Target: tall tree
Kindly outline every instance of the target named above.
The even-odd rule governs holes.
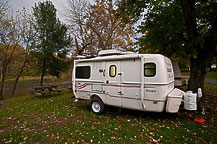
[[[33,19],[31,15],[27,13],[25,8],[23,8],[23,9],[19,14],[19,18],[17,23],[18,25],[19,34],[21,37],[21,43],[24,47],[25,45],[25,50],[23,54],[21,55],[22,59],[21,63],[19,64],[19,68],[16,77],[12,92],[12,98],[15,94],[16,88],[20,77],[22,74],[26,65],[29,61],[31,54],[30,54],[32,50],[31,44],[33,40],[34,35],[33,30],[33,25],[32,21]]]
[[[0,8],[0,50],[1,74],[1,78],[0,95],[0,99],[5,99],[4,94],[4,87],[7,71],[8,65],[9,65],[11,61],[15,51],[21,39],[21,37],[20,37],[17,23],[17,19],[12,16],[7,16],[6,14],[6,10],[4,6],[8,6],[6,2],[2,4],[1,5],[2,1],[1,0],[0,6],[1,10]]]
[[[77,54],[82,55],[95,55],[101,50],[109,49],[113,49],[132,50],[133,43],[131,37],[135,37],[135,32],[131,24],[122,23],[116,16],[116,10],[119,0],[109,1],[111,0],[98,0],[94,3],[89,3],[85,0],[68,0],[68,4],[69,4],[68,8],[66,12],[67,19],[67,23],[73,34]]]
[[[54,6],[51,1],[47,1],[45,2],[40,2],[33,7],[33,14],[35,23],[34,24],[34,29],[36,33],[34,44],[34,48],[36,52],[36,56],[38,60],[38,69],[40,70],[41,74],[41,79],[40,83],[42,87],[43,83],[43,79],[45,74],[47,73],[52,75],[53,76],[59,76],[60,72],[65,70],[67,66],[67,62],[63,61],[66,56],[69,49],[67,48],[70,46],[71,40],[68,34],[67,33],[67,29],[65,25],[61,23],[59,19],[57,19],[56,14],[56,10]]]
[[[206,69],[214,56],[216,56],[217,52],[217,4],[216,0],[199,1],[191,0],[179,0],[153,1],[131,0],[122,0],[119,6],[119,13],[122,18],[125,22],[135,22],[139,20],[143,15],[143,20],[139,27],[139,31],[145,34],[141,37],[140,42],[143,46],[144,49],[148,49],[154,53],[162,53],[170,57],[178,57],[189,58],[191,65],[191,72],[189,82],[188,89],[196,92],[198,88],[203,88],[206,73]]]
[[[88,22],[87,24],[91,31],[96,35],[97,41],[97,46],[99,50],[111,49],[132,50],[132,46],[133,44],[131,38],[135,36],[135,32],[133,29],[132,25],[125,23],[124,23],[117,17],[116,16],[116,12],[117,6],[119,2],[118,0],[113,1],[109,0],[97,0],[95,4],[90,5],[89,15]]]
[[[90,45],[93,45],[93,36],[90,31],[86,24],[88,16],[88,9],[89,4],[87,0],[67,0],[68,4],[68,5],[65,10],[65,15],[67,23],[67,25],[70,31],[70,33],[74,39],[74,54],[77,55],[82,55],[84,54],[86,49],[88,49]]]

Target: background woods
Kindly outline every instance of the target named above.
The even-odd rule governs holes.
[[[132,38],[136,36],[133,26],[130,24],[123,23],[116,15],[116,10],[120,1],[98,0],[92,4],[85,0],[68,0],[68,6],[66,12],[66,18],[67,24],[71,33],[74,38],[74,54],[92,56],[96,55],[100,50],[112,49],[127,50],[133,50],[133,45]]]
[[[7,72],[7,69],[9,65],[12,60],[14,54],[21,40],[20,30],[18,24],[18,19],[17,17],[9,16],[7,14],[7,6],[8,8],[7,2],[1,1],[0,2],[0,9],[1,7],[0,14],[0,32],[1,30],[0,37],[0,45],[1,71],[1,78],[0,95],[0,99],[4,99],[4,88],[5,80]]]
[[[67,0],[68,5],[64,14],[66,18],[66,24],[64,24],[57,18],[56,9],[51,1],[40,2],[34,6],[31,13],[27,12],[25,8],[21,11],[15,12],[17,13],[11,15],[8,3],[7,1],[1,0],[1,65],[1,87],[0,91],[1,99],[4,99],[5,80],[12,78],[15,78],[12,90],[12,96],[15,96],[16,90],[20,77],[24,75],[41,75],[40,85],[42,86],[45,75],[49,75],[59,77],[62,72],[68,73],[68,65],[71,60],[71,56],[73,57],[77,55],[90,56],[96,56],[100,50],[112,49],[127,50],[133,51],[134,44],[132,40],[136,35],[134,27],[131,24],[123,23],[117,15],[116,11],[120,1],[98,0],[93,3],[89,3],[89,1],[83,0]]]
[[[36,5],[33,12],[33,16],[27,13],[25,8],[21,11],[16,12],[16,14],[10,14],[10,10],[5,8],[9,7],[8,2],[4,1],[0,1],[1,15],[0,23],[1,27],[0,44],[1,47],[0,52],[1,72],[1,77],[0,98],[5,100],[4,88],[5,90],[5,80],[11,77],[15,79],[14,84],[12,88],[12,96],[14,96],[16,89],[20,76],[25,75],[32,75],[32,73],[38,75],[41,71],[41,85],[43,85],[43,78],[46,73],[58,77],[61,71],[66,71],[67,65],[68,63],[65,59],[71,43],[70,37],[67,33],[67,28],[56,17],[56,10],[51,2],[47,2],[39,3],[38,6]]]

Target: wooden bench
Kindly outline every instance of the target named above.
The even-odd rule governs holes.
[[[70,90],[71,93],[73,90],[73,88],[71,87],[67,88]]]
[[[61,89],[52,88],[51,91],[52,92],[57,92],[59,96],[59,93],[63,90]]]
[[[32,94],[37,95],[43,95],[43,96],[48,93],[51,92],[47,89],[42,88],[36,87],[38,88],[33,88]]]
[[[43,96],[48,93],[50,93],[50,91],[42,91],[41,94]]]
[[[53,85],[50,86],[36,87],[31,88],[33,89],[32,94],[40,95],[44,95],[43,96],[48,93],[53,92],[57,92],[58,94],[63,90],[61,89],[57,89],[57,86]]]

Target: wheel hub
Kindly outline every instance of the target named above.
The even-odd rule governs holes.
[[[99,103],[97,102],[93,102],[92,104],[92,108],[94,112],[99,112],[101,108]]]

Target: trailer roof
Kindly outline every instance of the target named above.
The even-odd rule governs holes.
[[[97,61],[104,61],[117,60],[130,59],[134,59],[141,58],[143,56],[145,58],[163,58],[164,56],[160,54],[143,54],[129,53],[125,53],[127,54],[116,55],[100,56],[94,57],[96,58],[91,58],[76,60],[77,61],[82,62]]]

